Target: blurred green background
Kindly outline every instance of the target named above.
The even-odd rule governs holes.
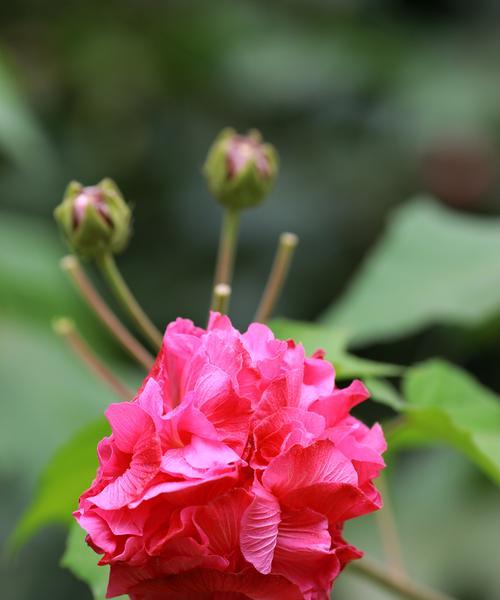
[[[134,385],[141,377],[87,312],[57,267],[64,250],[50,216],[70,178],[91,184],[108,175],[116,180],[135,209],[134,239],[119,262],[133,290],[159,326],[180,315],[205,322],[221,212],[207,194],[199,171],[210,143],[222,126],[256,127],[279,149],[282,166],[278,183],[268,202],[244,215],[231,314],[240,327],[253,317],[280,230],[296,231],[302,239],[279,313],[298,319],[315,319],[339,296],[370,246],[380,235],[390,211],[416,193],[427,192],[457,212],[496,216],[500,214],[499,172],[500,132],[500,4],[494,0],[285,0],[249,1],[155,0],[19,1],[0,3],[0,381],[2,385],[0,476],[0,536],[4,543],[30,499],[39,472],[57,447],[83,424],[100,414],[113,397],[98,383],[93,381],[50,331],[53,314],[72,313],[88,339]],[[500,597],[498,490],[463,458],[448,450],[428,450],[399,457],[393,485],[407,561],[414,575],[465,600],[493,600]],[[437,354],[464,365],[490,387],[500,392],[499,357],[500,332],[497,321],[472,334],[446,326],[428,327],[403,341],[364,345],[362,355],[407,364]],[[1,556],[2,599],[90,599],[90,591],[57,565],[64,546],[63,528],[52,527],[38,534],[16,557]],[[389,597],[346,575],[336,588],[336,599]],[[368,520],[350,526],[351,536],[359,545],[378,553],[373,522]],[[369,419],[387,416],[374,404],[365,416]]]

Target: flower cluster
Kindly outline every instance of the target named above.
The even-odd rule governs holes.
[[[228,598],[263,600],[326,600],[334,580],[348,562],[362,555],[341,537],[344,521],[381,508],[380,496],[372,482],[383,467],[384,436],[378,424],[369,429],[348,412],[369,395],[359,380],[344,389],[335,388],[333,368],[320,351],[307,358],[302,345],[275,339],[268,327],[253,323],[243,335],[232,326],[228,318],[212,312],[207,330],[195,327],[191,321],[179,319],[168,326],[156,363],[132,403],[111,404],[106,413],[113,432],[98,445],[99,469],[94,483],[83,495],[75,518],[88,533],[87,542],[101,557],[100,564],[111,564],[108,598],[127,593],[132,600]]]

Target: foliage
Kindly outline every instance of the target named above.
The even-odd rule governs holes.
[[[53,315],[64,312],[74,315],[86,335],[119,374],[135,386],[140,380],[134,368],[123,364],[91,315],[57,267],[62,248],[58,243],[54,228],[36,219],[29,219],[3,213],[0,222],[0,341],[0,376],[3,392],[9,400],[3,407],[4,421],[10,425],[2,432],[3,448],[0,465],[4,477],[16,466],[30,483],[44,464],[51,459],[41,477],[36,495],[11,537],[11,545],[20,546],[41,527],[56,522],[69,524],[84,482],[88,482],[94,475],[96,463],[95,443],[105,434],[107,426],[102,417],[93,424],[87,424],[102,414],[106,404],[113,400],[113,395],[96,380],[90,377],[84,367],[68,354],[63,344],[51,330],[50,322]],[[30,321],[23,320],[23,314],[29,311]],[[2,500],[8,503],[9,495],[5,493]],[[28,377],[22,373],[29,364]]]
[[[31,505],[17,526],[12,539],[13,546],[17,546],[23,543],[41,527],[58,521],[68,526],[72,521],[72,513],[76,508],[83,486],[94,478],[97,466],[96,447],[99,440],[109,433],[109,426],[106,419],[102,418],[97,421],[85,427],[66,444],[60,448],[47,466],[40,481],[37,493]]]
[[[442,207],[430,199],[419,198],[405,205],[394,214],[385,235],[370,253],[361,270],[351,283],[343,296],[321,319],[326,326],[346,329],[358,345],[394,339],[437,323],[451,323],[467,326],[476,326],[499,314],[500,300],[500,267],[497,258],[500,254],[500,220],[466,216]]]
[[[318,349],[326,350],[326,359],[333,363],[336,371],[336,376],[340,379],[347,379],[371,377],[396,376],[402,372],[402,367],[363,359],[350,354],[347,350],[349,338],[345,331],[315,324],[284,319],[275,319],[269,324],[276,336],[281,339],[292,339],[297,342],[303,343],[307,353],[311,354]]]
[[[98,567],[96,561],[96,555],[87,545],[85,541],[85,534],[81,528],[75,523],[70,528],[65,552],[61,561],[61,565],[71,570],[74,575],[89,585],[95,600],[104,600],[106,591],[109,574],[109,567]],[[124,600],[125,596],[121,596],[118,600]]]
[[[406,375],[403,386],[406,403],[403,410],[406,417],[389,435],[389,445],[392,451],[413,446],[434,443],[446,443],[467,456],[500,486],[500,397],[483,386],[467,373],[443,361],[433,360],[411,368]]]
[[[476,322],[492,315],[500,304],[497,285],[481,275],[483,271],[474,267],[483,264],[486,274],[492,271],[490,260],[498,243],[495,236],[499,225],[458,216],[439,208],[428,200],[417,200],[398,212],[386,237],[377,248],[344,298],[332,310],[326,324],[316,324],[277,318],[270,324],[276,336],[302,342],[309,354],[321,347],[336,367],[338,379],[364,378],[375,400],[402,414],[396,426],[388,426],[390,450],[445,442],[467,456],[496,482],[500,482],[500,406],[498,397],[461,370],[443,361],[431,361],[406,370],[398,366],[357,357],[348,352],[349,329],[358,343],[398,336],[430,323],[450,318],[460,322]],[[68,524],[79,494],[92,478],[95,470],[95,445],[108,429],[105,421],[99,420],[86,428],[58,452],[49,464],[41,480],[37,496],[15,531],[13,542],[20,545],[42,526],[55,521]],[[63,563],[80,578],[88,582],[97,600],[103,597],[107,572],[95,566],[95,556],[82,543],[82,533],[73,525]],[[452,249],[459,247],[470,260],[463,259],[460,270],[453,270],[456,259]],[[402,399],[397,390],[386,378],[404,375]],[[470,307],[477,295],[482,295],[482,302]],[[388,299],[387,290],[395,291]]]
[[[402,411],[404,408],[404,403],[397,389],[388,380],[374,377],[370,377],[363,380],[371,394],[372,400],[385,405],[391,408],[396,412]]]
[[[278,226],[296,231],[304,241],[281,305],[282,313],[305,319],[320,312],[336,296],[381,225],[381,217],[409,191],[433,188],[425,176],[425,157],[437,141],[453,139],[459,151],[474,150],[476,141],[493,150],[493,164],[500,133],[497,66],[490,58],[500,46],[495,26],[500,5],[487,0],[473,5],[454,1],[433,6],[409,2],[383,3],[358,2],[354,10],[341,2],[230,3],[159,3],[148,13],[137,3],[55,3],[41,10],[30,0],[2,5],[2,47],[0,51],[0,202],[7,208],[0,213],[0,376],[4,396],[1,469],[3,530],[7,533],[28,499],[36,473],[58,445],[68,439],[79,425],[101,413],[112,396],[84,372],[53,335],[48,324],[53,313],[70,312],[102,355],[115,361],[119,372],[137,384],[137,377],[78,301],[55,265],[63,252],[53,232],[32,216],[49,217],[68,179],[78,175],[90,183],[108,172],[125,186],[137,207],[133,252],[122,258],[128,278],[158,322],[181,314],[204,320],[218,213],[206,203],[207,220],[197,218],[206,199],[201,178],[193,177],[213,133],[224,123],[259,126],[281,151],[285,167],[269,207],[248,216],[232,306],[239,323],[250,316],[260,291],[255,281],[265,275],[264,256],[271,256]],[[492,244],[474,244],[475,274],[457,236],[455,260],[445,272],[433,268],[441,245],[415,271],[425,285],[409,285],[423,309],[415,315],[413,299],[407,293],[399,306],[388,291],[381,302],[380,273],[370,273],[370,297],[356,298],[366,283],[349,289],[358,307],[335,303],[328,315],[344,319],[354,335],[348,346],[400,340],[407,334],[444,322],[476,327],[496,314],[497,250],[494,233],[484,235]],[[450,474],[441,463],[437,469],[432,455],[421,451],[393,484],[404,488],[405,530],[412,543],[405,553],[426,574],[432,562],[435,581],[448,577],[459,596],[494,597],[499,586],[485,588],[487,556],[495,555],[485,549],[498,502],[483,482],[468,513],[461,513],[464,487],[431,487],[429,472],[449,483]],[[487,218],[465,217],[465,211],[498,213],[498,192],[490,184],[460,204],[462,214],[423,202],[439,222],[487,225]],[[76,597],[58,591],[56,576],[39,589],[36,568],[45,570],[35,541],[26,548],[33,556],[20,573],[5,576],[4,596],[25,600],[22,587],[29,569],[35,599],[49,589],[51,597]],[[407,364],[435,353],[433,346],[410,344],[371,349],[369,356]],[[427,539],[411,556],[417,524],[426,518],[438,528],[455,511],[455,526],[430,546]],[[391,437],[395,449],[430,441],[431,429],[413,420]],[[379,375],[364,379],[375,398],[398,410],[402,401],[395,387]],[[469,368],[493,386],[499,382],[491,354],[475,347]],[[465,440],[471,457],[477,450],[475,436],[451,415],[444,417],[449,443]],[[445,540],[467,530],[461,545],[483,548],[458,567]],[[479,151],[473,174],[444,166],[440,175],[467,183],[489,163]],[[391,274],[389,290],[399,293],[407,265],[401,260]],[[431,292],[455,281],[457,287],[436,301]],[[423,258],[427,248],[414,244],[421,257],[408,257],[408,266]],[[449,380],[448,368],[424,373]],[[419,472],[411,487],[404,478],[412,468]],[[368,418],[380,418],[380,407],[373,406]],[[460,485],[475,481],[468,470]],[[456,70],[457,55],[468,57]],[[355,375],[342,367],[338,377]],[[409,207],[403,207],[397,219],[409,214]],[[371,591],[346,597],[371,597]],[[440,503],[447,508],[435,518]],[[452,319],[443,312],[452,306]],[[439,501],[425,504],[428,495]],[[489,327],[491,339],[499,334]]]

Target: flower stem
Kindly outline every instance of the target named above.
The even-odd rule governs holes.
[[[221,228],[218,254],[214,282],[214,286],[221,283],[231,285],[238,233],[240,218],[240,212],[238,209],[226,208],[224,214]]]
[[[61,267],[69,276],[82,297],[100,320],[128,353],[141,365],[149,372],[154,362],[154,358],[135,337],[131,334],[106,303],[86,274],[81,264],[76,256],[68,255],[62,259],[60,263]]]
[[[378,480],[379,487],[384,503],[382,509],[376,513],[376,518],[386,557],[390,567],[394,570],[399,572],[402,576],[406,575],[402,555],[402,550],[397,528],[396,520],[391,500],[386,476],[382,473]]]
[[[400,596],[409,600],[454,600],[451,596],[435,591],[427,587],[409,580],[406,576],[392,570],[387,569],[376,561],[365,556],[359,561],[355,561],[350,564],[349,569],[368,579],[377,583],[382,587]]]
[[[102,381],[118,395],[123,401],[129,401],[133,399],[133,394],[108,368],[95,354],[79,334],[74,323],[71,319],[65,317],[61,317],[53,320],[53,328],[56,333],[61,336],[73,352],[80,360],[96,377]]]
[[[132,293],[123,278],[115,262],[113,255],[109,253],[105,253],[97,259],[97,263],[112,289],[117,298],[133,320],[138,328],[149,341],[156,350],[160,348],[162,344],[162,336],[160,332],[145,313]]]
[[[281,234],[278,246],[270,274],[261,300],[255,317],[255,321],[265,323],[270,317],[275,307],[287,276],[294,252],[299,240],[295,234],[286,232]]]
[[[228,310],[231,293],[231,288],[229,285],[222,283],[215,285],[213,292],[211,310],[218,312],[221,314],[227,314]]]

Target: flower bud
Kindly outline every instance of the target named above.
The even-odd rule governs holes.
[[[278,154],[272,145],[262,142],[262,138],[259,132],[255,130],[249,131],[247,135],[240,135],[232,129],[226,128],[219,134],[209,151],[203,170],[210,191],[217,200],[227,208],[242,209],[257,205],[261,202],[271,189],[278,171]]]
[[[79,255],[85,258],[94,258],[107,252],[115,254],[123,250],[129,240],[131,229],[131,212],[115,183],[109,179],[105,179],[94,186],[85,187],[77,182],[72,182],[68,185],[62,202],[54,211],[55,218],[69,246]]]

